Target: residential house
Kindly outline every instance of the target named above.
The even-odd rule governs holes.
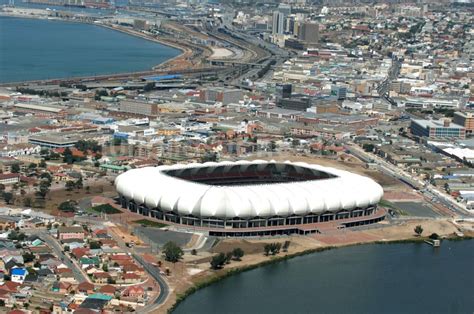
[[[122,297],[137,300],[143,300],[145,296],[145,291],[143,287],[139,285],[135,285],[137,286],[131,286],[126,288],[122,293]]]
[[[14,267],[16,268],[12,268],[10,274],[12,283],[13,282],[14,282],[22,284],[25,280],[28,274],[28,271],[24,268]]]
[[[83,269],[88,267],[91,266],[99,267],[100,263],[100,261],[99,257],[96,256],[92,257],[87,257],[83,256],[79,261],[79,263]]]
[[[5,174],[0,174],[0,184],[7,185],[12,185],[18,183],[20,180],[20,175],[17,173],[3,173]]]
[[[82,247],[79,247],[71,249],[71,255],[77,259],[79,259],[88,254],[89,250],[90,249]]]
[[[122,276],[122,282],[128,284],[139,283],[141,280],[141,276],[138,275],[134,273],[124,273]]]
[[[116,288],[112,285],[103,285],[99,290],[100,293],[111,296],[115,296],[116,290]]]
[[[75,239],[84,239],[85,235],[84,229],[82,227],[78,226],[72,226],[70,227],[62,226],[58,228],[57,233],[57,238],[62,241],[62,240]]]
[[[88,282],[85,281],[80,283],[79,284],[77,287],[77,291],[84,294],[88,295],[93,293],[94,291],[95,286],[92,284]]]
[[[110,274],[107,272],[103,272],[103,271],[101,272],[97,272],[92,275],[94,282],[99,284],[103,284],[108,283],[111,278]]]

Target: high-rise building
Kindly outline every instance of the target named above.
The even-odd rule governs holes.
[[[319,25],[316,23],[308,22],[304,22],[299,26],[298,33],[298,39],[299,39],[304,42],[309,44],[313,44],[318,43],[319,39]]]
[[[284,26],[285,18],[284,14],[278,11],[274,11],[273,13],[272,28],[272,33],[275,34],[283,34],[284,32]]]
[[[276,87],[276,94],[278,98],[290,98],[292,93],[292,85],[290,84],[277,84]]]
[[[286,16],[290,15],[291,13],[291,5],[283,3],[280,3],[278,7],[278,12],[282,13]]]

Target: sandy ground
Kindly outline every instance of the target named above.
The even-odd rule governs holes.
[[[218,59],[227,58],[233,56],[234,53],[230,50],[225,48],[211,48],[213,53],[212,54],[210,58],[213,59]]]

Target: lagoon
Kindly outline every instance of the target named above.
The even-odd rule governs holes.
[[[232,276],[194,293],[179,304],[173,313],[177,314],[244,313],[274,314],[303,313],[472,313],[474,309],[474,272],[471,267],[474,260],[474,240],[464,241],[444,241],[441,247],[436,249],[424,243],[394,244],[379,244],[355,246],[320,252],[291,259]]]

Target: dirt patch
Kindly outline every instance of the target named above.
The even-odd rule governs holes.
[[[221,241],[209,251],[215,253],[226,253],[231,251],[236,248],[241,248],[245,254],[252,254],[264,252],[263,251],[266,243],[262,242],[256,243],[252,243],[246,240],[240,239],[233,239],[229,240],[225,240]]]

